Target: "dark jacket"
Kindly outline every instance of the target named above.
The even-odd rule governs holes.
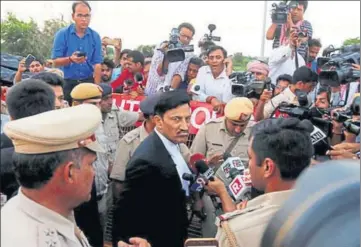
[[[14,151],[14,149],[12,141],[3,133],[1,135],[1,145],[0,168],[0,191],[7,196],[7,200],[8,200],[15,195],[16,195],[19,188],[19,185],[16,179],[13,169],[12,158]]]
[[[120,240],[127,241],[131,237],[141,237],[146,239],[151,243],[152,247],[183,247],[187,234],[188,221],[186,207],[186,199],[176,167],[172,159],[158,135],[154,131],[141,143],[134,153],[127,165],[126,174],[126,179],[124,183],[124,190],[119,200],[116,204],[114,215],[113,230],[113,247]]]

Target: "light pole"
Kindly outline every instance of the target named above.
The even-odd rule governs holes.
[[[266,26],[267,10],[267,1],[264,1],[264,5],[263,22],[262,34],[261,49],[261,57],[264,58],[265,53],[265,49],[266,33]]]

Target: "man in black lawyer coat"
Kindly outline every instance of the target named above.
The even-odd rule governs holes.
[[[146,238],[153,247],[183,247],[187,234],[188,221],[186,207],[186,194],[188,184],[181,179],[181,175],[190,170],[179,152],[178,144],[187,142],[190,117],[189,97],[185,92],[171,91],[162,94],[154,109],[155,113],[154,120],[156,124],[155,130],[139,145],[127,165],[124,189],[116,206],[113,229],[113,247],[120,240],[126,241],[133,236]]]

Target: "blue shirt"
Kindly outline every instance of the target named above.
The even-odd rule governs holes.
[[[120,75],[122,71],[122,67],[121,66],[118,68],[114,68],[112,73],[111,82],[117,79]]]
[[[92,76],[94,71],[93,66],[101,63],[103,59],[101,50],[101,38],[97,32],[88,27],[86,30],[85,34],[81,39],[77,36],[74,23],[69,26],[61,29],[56,33],[53,46],[52,53],[52,59],[60,58],[65,57],[70,57],[74,52],[78,51],[86,53],[87,60],[85,63],[81,64],[72,63],[68,65],[61,68],[64,73],[64,79],[70,79],[77,80],[86,79]]]

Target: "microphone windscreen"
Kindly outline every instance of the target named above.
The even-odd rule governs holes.
[[[190,156],[190,164],[193,168],[195,163],[195,162],[199,160],[205,160],[205,156],[203,154],[199,153],[196,153]]]
[[[231,168],[230,171],[230,176],[232,180],[239,175],[240,175],[240,173],[238,169],[236,168]]]
[[[209,168],[204,160],[199,160],[195,162],[195,166],[198,172],[202,174],[207,172]]]
[[[141,73],[140,74],[139,72],[135,74],[135,78],[137,82],[143,81],[143,77]]]

